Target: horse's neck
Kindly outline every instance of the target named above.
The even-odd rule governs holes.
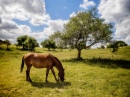
[[[56,64],[55,66],[59,72],[63,70],[63,69],[62,65],[58,64],[59,65]]]
[[[59,72],[62,71],[63,71],[63,67],[60,61],[55,57],[55,62],[56,60],[55,65],[55,66]]]

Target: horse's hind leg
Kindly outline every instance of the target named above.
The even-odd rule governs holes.
[[[31,78],[30,77],[30,70],[31,66],[29,66],[28,68],[27,66],[26,75],[26,79],[27,81],[32,82]]]
[[[46,77],[45,81],[48,82],[48,80],[47,80],[50,68],[47,68],[46,71]]]

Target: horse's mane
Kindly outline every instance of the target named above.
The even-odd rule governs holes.
[[[56,57],[52,55],[58,62],[61,66],[62,68],[60,69],[64,70],[62,64],[57,57]]]

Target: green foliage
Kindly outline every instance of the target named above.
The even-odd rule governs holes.
[[[5,44],[6,46],[6,50],[10,50],[9,47],[11,44],[11,42],[10,41],[6,39],[7,40],[1,40],[0,38],[0,47],[1,49],[1,45]]]
[[[116,43],[118,47],[129,46],[123,41],[117,41]]]
[[[6,43],[7,49],[8,51],[9,49],[9,45],[11,45],[11,42],[9,40],[5,40],[4,43],[5,45]]]
[[[23,48],[23,50],[34,50],[36,46],[37,48],[38,44],[37,41],[34,37],[26,36],[28,35],[25,35],[18,37],[17,40],[18,43],[17,46],[22,46]]]
[[[102,44],[100,48],[99,46],[99,49],[105,49],[105,46],[103,45]]]
[[[0,45],[4,44],[3,43],[3,40],[0,39]]]
[[[121,41],[115,41],[111,42],[108,46],[107,44],[107,48],[112,48],[112,50],[110,51],[114,52],[118,51],[119,46],[120,47],[127,46],[127,44],[125,42]]]
[[[50,40],[54,40],[55,42],[56,47],[62,49],[66,47],[66,44],[63,42],[62,37],[62,32],[58,31],[54,32],[49,38]]]
[[[33,50],[34,50],[34,48],[38,46],[38,44],[35,38],[33,37],[28,37],[24,43],[24,44],[26,48],[26,49]]]
[[[23,47],[24,50],[25,48],[24,42],[27,40],[28,36],[26,35],[24,35],[17,38],[17,40],[18,44],[16,45],[20,46],[24,46]]]
[[[51,48],[54,49],[56,48],[55,42],[53,40],[47,39],[42,42],[41,43],[42,47],[45,48],[43,47],[48,48],[49,51]]]

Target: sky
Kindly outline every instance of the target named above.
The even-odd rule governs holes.
[[[0,39],[8,39],[12,43],[16,43],[17,37],[24,35],[26,35],[34,37],[39,43],[44,40],[48,38],[48,36],[52,34],[56,31],[62,31],[63,29],[63,25],[67,23],[71,17],[75,15],[77,11],[86,11],[95,6],[97,7],[99,15],[99,18],[103,18],[107,23],[112,23],[114,24],[113,37],[114,40],[121,40],[125,42],[130,45],[130,25],[129,27],[130,21],[130,0],[0,0]]]

